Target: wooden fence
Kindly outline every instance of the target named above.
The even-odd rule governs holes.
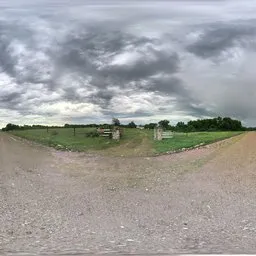
[[[158,140],[167,139],[173,138],[174,134],[172,131],[165,131],[160,127],[156,127],[154,130],[154,140]]]
[[[114,140],[119,140],[121,135],[121,133],[119,129],[112,129],[114,130],[108,129],[98,128],[97,130],[100,136],[105,137],[109,137],[110,139],[110,137]]]
[[[173,138],[173,134],[174,135],[172,131],[163,131],[162,134],[162,139],[166,139]]]
[[[98,128],[97,131],[98,131],[100,136],[105,137],[110,137],[110,136],[112,133],[111,129],[106,129]]]

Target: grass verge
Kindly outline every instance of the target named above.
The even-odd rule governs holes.
[[[241,134],[243,132],[232,132],[228,131],[226,132],[204,132],[182,133],[175,133],[174,137],[172,139],[168,139],[160,141],[155,141],[154,143],[154,147],[157,153],[163,153],[171,151],[178,151],[183,149],[184,148],[190,148],[201,145],[205,145],[219,141],[228,138]]]

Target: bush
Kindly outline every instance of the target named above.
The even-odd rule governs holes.
[[[84,135],[87,137],[99,137],[99,133],[96,131],[90,131],[92,132],[88,132]]]
[[[55,136],[58,135],[58,132],[55,130],[51,132],[51,135]]]
[[[2,131],[8,131],[17,130],[21,129],[21,127],[17,125],[10,123],[8,124],[7,124],[5,128],[2,128]]]

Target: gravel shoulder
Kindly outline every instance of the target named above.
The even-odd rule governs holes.
[[[53,253],[158,253],[256,253],[256,202],[256,133],[251,132],[210,145],[206,147],[176,154],[153,157],[106,157],[82,153],[60,152],[37,145],[0,133],[0,253],[8,252]]]

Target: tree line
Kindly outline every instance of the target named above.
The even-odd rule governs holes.
[[[149,123],[144,125],[144,129],[153,129],[157,126],[159,126],[166,130],[170,130],[178,132],[189,132],[212,131],[237,131],[252,130],[256,130],[256,128],[252,127],[247,128],[242,125],[241,121],[233,119],[229,117],[216,117],[218,118],[192,120],[186,123],[184,122],[179,122],[175,125],[171,125],[169,120],[162,120],[157,123]],[[103,123],[105,124],[66,124],[63,126],[57,126],[35,125],[24,125],[22,126],[9,123],[6,127],[1,130],[3,131],[20,130],[37,129],[63,128],[96,128],[100,127],[107,128],[112,128],[113,126],[117,126],[125,128],[136,128],[137,126],[133,121],[127,124],[121,124],[118,118],[113,118],[111,124]]]
[[[2,131],[22,130],[39,129],[45,129],[64,128],[97,128],[102,127],[100,128],[110,129],[114,127],[114,126],[118,126],[126,128],[136,128],[137,126],[133,121],[128,124],[121,124],[121,123],[117,118],[113,118],[112,123],[110,124],[106,123],[100,124],[66,124],[63,126],[57,126],[37,125],[18,125],[10,123],[7,124],[6,127],[2,128]]]
[[[171,130],[179,132],[190,132],[211,131],[241,131],[249,129],[249,128],[244,127],[241,122],[241,121],[233,119],[229,117],[217,117],[217,118],[192,120],[186,123],[182,122],[179,122],[174,126],[171,125],[169,120],[162,120],[157,123],[150,123],[143,126],[147,129],[152,129],[158,125],[159,126],[166,130]],[[250,128],[251,130],[255,130],[255,128]]]

